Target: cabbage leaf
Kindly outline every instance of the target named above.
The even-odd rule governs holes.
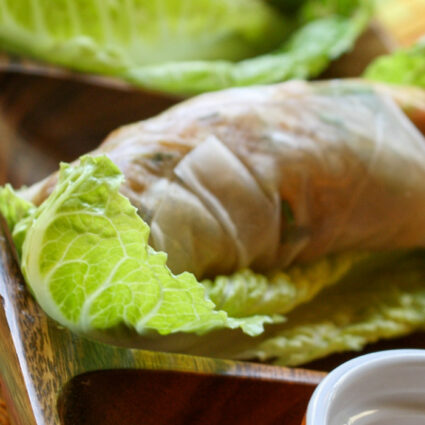
[[[30,54],[45,60],[79,69],[110,73],[119,71],[130,66],[157,63],[169,60],[188,60],[197,58],[206,60],[223,59],[236,60],[258,54],[276,46],[287,31],[288,24],[264,2],[260,0],[201,0],[193,1],[171,0],[40,0],[36,2],[29,0],[0,0],[0,38],[4,46],[16,52]]]
[[[371,80],[380,81],[389,83],[409,85],[425,88],[425,38],[413,46],[407,49],[401,49],[392,54],[380,57],[370,64],[364,73],[364,77]]]
[[[360,0],[300,1],[295,14],[283,15],[281,9],[262,0],[107,0],[103,1],[93,0],[0,0],[0,47],[13,53],[22,54],[77,70],[117,76],[145,88],[186,95],[233,86],[278,82],[291,78],[303,78],[316,75],[324,69],[330,61],[349,49],[368,21],[371,13],[370,1]]]
[[[264,274],[256,273],[248,268],[226,276],[218,276],[211,280],[206,280],[202,282],[206,288],[209,296],[216,306],[234,317],[241,317],[259,314],[284,314],[292,310],[299,305],[309,301],[325,288],[337,283],[350,272],[353,268],[368,262],[371,256],[368,252],[356,253],[349,252],[336,255],[331,255],[307,264],[290,266],[286,271],[276,270]]]
[[[26,231],[31,220],[31,216],[35,213],[36,207],[30,202],[19,196],[13,189],[11,185],[7,184],[3,187],[0,187],[0,212],[4,217],[9,229],[13,236],[14,244],[19,256],[21,253],[22,246],[26,233]]]
[[[15,229],[16,224],[26,217],[30,215],[35,209],[34,205],[30,202],[18,196],[19,195],[15,192],[10,184],[6,184],[4,187],[0,187],[0,212],[4,217],[9,228],[11,232]]]
[[[264,334],[254,340],[245,338],[233,339],[232,343],[214,355],[245,359],[255,358],[281,365],[296,366],[337,352],[361,350],[367,344],[383,338],[399,337],[415,331],[425,329],[425,252],[419,251],[405,254],[367,270],[360,268],[348,274],[337,284],[326,289],[311,301],[300,306],[287,315],[285,323],[268,328]]]

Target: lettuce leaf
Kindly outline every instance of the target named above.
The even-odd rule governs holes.
[[[190,272],[174,276],[165,265],[167,257],[165,253],[155,251],[148,246],[149,228],[138,215],[128,199],[117,192],[124,177],[108,157],[93,157],[85,156],[76,168],[62,163],[58,184],[52,194],[31,216],[31,224],[27,229],[22,249],[21,265],[23,273],[35,297],[45,312],[60,323],[77,332],[88,334],[125,325],[140,334],[152,331],[162,334],[177,332],[193,332],[201,334],[216,328],[232,328],[241,327],[247,334],[254,335],[263,332],[263,324],[282,319],[275,317],[255,315],[247,318],[232,318],[224,311],[216,309],[214,303],[206,296],[204,288]]]
[[[30,202],[20,197],[18,193],[14,191],[11,185],[7,184],[3,187],[0,187],[0,212],[5,218],[9,229],[12,235],[19,258],[22,250],[22,245],[25,238],[26,232],[31,223],[31,218],[37,208]]]
[[[0,212],[4,217],[11,232],[13,231],[17,223],[34,212],[35,206],[31,203],[22,198],[15,192],[10,184],[6,184],[4,187],[0,187]]]
[[[29,0],[0,0],[0,38],[4,47],[16,52],[29,54],[52,62],[85,70],[112,73],[131,66],[164,62],[168,60],[189,60],[197,58],[207,60],[221,59],[236,60],[261,53],[277,46],[287,30],[288,25],[276,11],[260,0],[202,0],[192,1],[170,0],[105,0],[101,2],[94,0],[40,0],[36,2]]]
[[[233,86],[276,82],[291,78],[301,78],[316,75],[333,59],[349,49],[368,21],[372,9],[368,0],[329,0],[325,2],[300,1],[295,15],[284,16],[278,8],[262,0],[201,0],[195,1],[153,0],[77,0],[72,2],[65,0],[0,0],[0,47],[14,53],[22,54],[82,71],[118,76],[145,88],[181,94],[191,94]]]
[[[425,38],[410,48],[399,50],[392,54],[383,56],[378,58],[368,66],[364,73],[364,77],[372,80],[390,83],[416,86],[425,88]]]
[[[311,301],[299,307],[289,314],[285,323],[269,328],[265,334],[253,341],[243,338],[239,341],[233,341],[232,348],[225,353],[214,353],[218,355],[223,355],[244,359],[256,358],[265,361],[271,361],[276,364],[293,366],[302,364],[336,352],[352,350],[360,350],[368,343],[374,342],[382,338],[391,338],[405,335],[416,330],[425,329],[425,251],[406,254],[393,261],[384,262],[382,266],[365,271],[361,269],[344,277],[338,284],[326,289]]]
[[[368,344],[384,338],[399,337],[415,331],[425,329],[425,250],[407,252],[390,252],[365,255],[361,261],[354,262],[352,266],[337,282],[326,287],[308,302],[302,303],[286,314],[284,323],[267,326],[264,333],[253,338],[247,336],[238,331],[219,330],[203,336],[189,336],[180,334],[173,338],[165,337],[160,340],[145,339],[139,343],[133,341],[137,346],[152,349],[173,351],[199,355],[246,360],[258,360],[286,366],[297,366],[337,352],[360,350]]]
[[[212,280],[204,280],[203,282],[209,296],[216,306],[234,317],[241,317],[259,314],[273,315],[277,313],[282,314],[289,312],[299,305],[309,301],[325,288],[337,283],[345,276],[350,273],[353,268],[369,261],[371,254],[365,253],[344,253],[333,255],[301,266],[296,264],[285,271],[276,270],[265,274],[256,273],[249,269],[245,269],[228,276],[219,276]]]
[[[369,16],[365,9],[361,9],[355,16],[348,18],[337,16],[315,20],[305,25],[297,31],[277,50],[271,53],[235,63],[227,61],[199,61],[169,62],[155,66],[132,67],[124,72],[124,77],[136,85],[177,94],[194,94],[237,86],[242,86],[273,83],[296,78],[302,79],[315,76],[322,72],[330,62],[352,47],[357,37],[364,28]]]

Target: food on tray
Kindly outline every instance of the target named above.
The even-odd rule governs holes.
[[[330,0],[323,2],[304,0],[297,2],[252,0],[102,0],[47,0],[34,2],[29,0],[0,0],[0,47],[5,50],[83,71],[118,76],[146,88],[175,93],[189,94],[235,86],[277,82],[292,78],[302,78],[317,75],[334,59],[351,48],[358,35],[363,31],[371,15],[371,2],[367,0]]]
[[[425,94],[421,89],[392,87],[348,80],[310,83],[295,81],[275,86],[235,89],[203,95],[183,103],[154,118],[114,131],[98,149],[73,165],[62,164],[60,173],[16,194],[9,186],[0,191],[0,207],[10,226],[20,256],[23,273],[35,297],[48,314],[74,331],[110,342],[150,348],[238,358],[259,358],[293,366],[336,351],[359,348],[379,338],[401,335],[425,325],[425,137],[406,116],[421,117],[416,112],[425,111]]]

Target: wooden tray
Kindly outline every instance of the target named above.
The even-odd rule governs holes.
[[[325,374],[312,369],[328,370],[359,353],[336,355],[309,365],[310,370],[281,368],[272,366],[118,348],[94,342],[78,337],[58,326],[43,313],[25,288],[4,222],[0,221],[0,366],[0,374],[11,420],[16,425],[153,424],[157,425],[226,424],[300,424],[311,393]],[[10,182],[17,187],[37,181],[57,169],[59,160],[69,161],[96,147],[107,134],[118,126],[154,115],[180,99],[141,92],[114,80],[86,76],[28,62],[22,62],[3,57],[0,61],[0,157],[0,184]],[[359,75],[369,61],[379,53],[386,52],[390,43],[375,30],[370,30],[361,39],[353,52],[333,65],[325,77]],[[366,351],[395,347],[425,347],[425,335],[418,334],[411,337],[370,346]]]

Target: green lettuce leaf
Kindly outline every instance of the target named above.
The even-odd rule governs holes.
[[[392,54],[380,57],[369,65],[364,74],[364,77],[372,80],[398,84],[411,85],[425,88],[425,38],[411,48],[403,50],[399,50]]]
[[[170,62],[155,66],[133,67],[125,72],[125,78],[135,84],[161,91],[179,94],[196,94],[201,92],[217,90],[235,86],[242,86],[274,83],[295,78],[307,78],[317,75],[325,69],[329,62],[351,48],[355,40],[364,27],[368,19],[368,15],[363,11],[352,18],[333,17],[317,20],[307,24],[299,30],[278,50],[270,54],[234,63],[226,61],[216,61],[212,62],[202,61]]]
[[[0,0],[0,46],[14,53],[23,54],[79,70],[118,76],[142,87],[179,94],[190,94],[236,86],[271,83],[293,78],[302,78],[317,75],[335,58],[350,48],[367,23],[371,14],[371,2],[366,0],[300,1],[295,13],[285,18],[279,9],[286,10],[261,0],[200,0],[195,2],[171,0],[106,0],[102,2],[95,0],[68,1],[64,0]]]
[[[22,198],[15,192],[10,184],[6,184],[4,187],[0,187],[0,212],[4,217],[11,232],[13,231],[17,223],[28,216],[34,212],[35,206],[31,203]]]
[[[21,265],[23,273],[35,297],[45,312],[60,323],[77,332],[88,334],[124,325],[140,334],[152,331],[162,334],[178,332],[193,332],[201,334],[216,328],[241,328],[251,336],[263,332],[263,324],[279,320],[279,317],[253,316],[246,318],[230,318],[225,311],[216,309],[214,303],[206,296],[204,288],[190,272],[174,276],[165,265],[167,257],[165,253],[155,251],[148,246],[149,227],[138,215],[128,199],[117,192],[124,177],[108,157],[86,157],[81,158],[80,166],[72,167],[62,163],[58,184],[52,194],[31,216],[31,226],[27,226],[26,234],[22,249]]]
[[[261,274],[245,269],[228,276],[219,276],[212,280],[206,280],[202,282],[206,288],[208,295],[218,308],[224,310],[233,317],[242,317],[260,314],[271,315],[278,313],[283,314],[291,311],[297,306],[310,300],[325,288],[338,282],[355,267],[368,261],[372,255],[366,253],[344,253],[327,257],[302,266],[292,266],[285,272],[277,270],[266,274]]]
[[[194,59],[211,60],[219,59],[236,60],[262,53],[276,47],[287,32],[288,26],[283,17],[261,0],[199,0],[193,1],[171,0],[102,0],[39,0],[35,2],[28,0],[0,0],[0,40],[4,47],[15,52],[27,54],[56,63],[88,71],[114,73],[132,66]]]
[[[383,266],[366,271],[361,269],[344,277],[338,284],[326,289],[311,301],[299,307],[289,314],[286,323],[269,328],[265,334],[253,341],[244,339],[238,343],[233,341],[233,349],[225,355],[246,359],[257,358],[263,361],[272,361],[277,364],[296,366],[336,352],[351,350],[360,350],[368,343],[374,342],[382,338],[398,337],[420,329],[425,329],[425,252],[417,252],[404,255],[394,261],[384,262]]]
[[[0,187],[0,212],[5,218],[9,229],[12,235],[15,246],[19,257],[21,256],[22,246],[28,229],[32,222],[32,215],[36,212],[36,207],[30,202],[24,199],[15,191],[13,189],[11,185],[7,184],[3,187]]]

